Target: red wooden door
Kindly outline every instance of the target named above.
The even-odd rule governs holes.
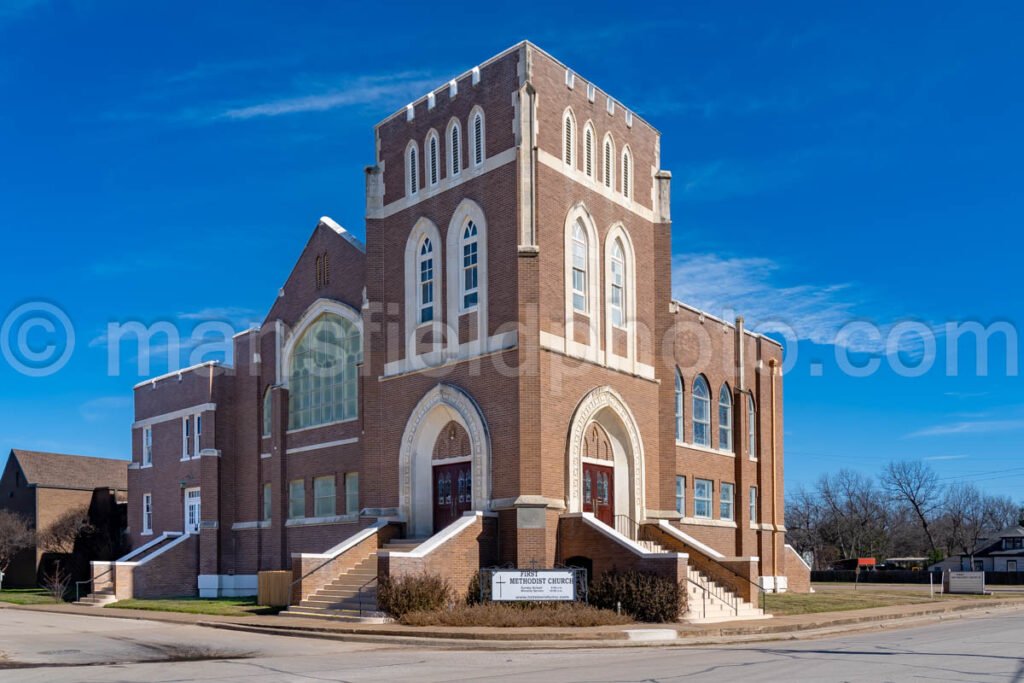
[[[597,519],[614,528],[614,471],[612,467],[584,463],[582,467],[583,471],[583,511],[593,513]]]
[[[472,484],[471,461],[448,465],[437,465],[433,467],[433,494],[434,498],[433,525],[434,534],[438,532],[459,518],[463,513],[472,509]]]

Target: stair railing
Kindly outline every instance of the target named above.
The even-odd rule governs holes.
[[[90,577],[88,580],[77,581],[75,585],[76,597],[76,602],[81,601],[80,590],[80,586],[83,584],[88,584],[92,585],[94,581],[112,572],[112,567],[94,577]],[[90,594],[94,591],[90,588],[86,595]]]
[[[367,589],[371,584],[376,584],[379,578],[375,576],[363,584],[359,587],[358,592],[359,615],[362,617],[364,612],[364,596]],[[375,598],[374,603],[374,607],[373,611],[378,611],[378,609]]]
[[[640,525],[634,520],[627,515],[614,515],[614,529],[619,533],[626,537],[630,540],[635,542],[639,540]]]

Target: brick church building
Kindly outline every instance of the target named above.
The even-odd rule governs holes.
[[[784,542],[781,347],[770,339],[671,299],[670,173],[660,166],[660,133],[630,109],[526,41],[471,69],[376,124],[376,159],[366,171],[366,245],[326,216],[316,227],[260,327],[235,336],[233,368],[210,363],[142,382],[135,388],[134,459],[129,472],[129,528],[136,550],[115,564],[94,567],[98,590],[116,597],[197,594],[206,596],[254,594],[259,571],[292,570],[294,611],[347,614],[371,596],[374,577],[426,570],[444,574],[460,592],[480,566],[551,567],[575,562],[595,573],[636,567],[674,577],[694,595],[714,592],[736,615],[758,590],[805,590],[808,568]]]

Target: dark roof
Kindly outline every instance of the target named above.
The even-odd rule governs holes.
[[[17,460],[28,484],[48,488],[62,488],[84,490],[106,487],[120,489],[127,489],[127,471],[129,462],[124,460],[11,449],[11,457]]]

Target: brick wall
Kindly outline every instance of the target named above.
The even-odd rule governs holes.
[[[293,556],[291,566],[293,579],[292,592],[292,604],[296,604],[365,560],[390,540],[399,536],[402,530],[401,525],[389,523],[335,557],[329,559],[318,556]]]
[[[785,548],[785,574],[788,580],[787,591],[797,593],[807,593],[811,592],[811,573],[810,569],[796,551],[792,547],[787,545]]]
[[[579,515],[569,515],[561,517],[559,526],[557,558],[559,563],[565,564],[571,558],[582,557],[591,560],[593,564],[593,577],[598,577],[607,572],[615,570],[622,572],[632,570],[652,573],[676,581],[681,585],[685,585],[686,577],[687,557],[673,553],[662,555],[641,555],[594,528]]]
[[[199,555],[200,540],[198,535],[192,534],[178,544],[144,563],[135,565],[131,572],[132,590],[132,597],[146,599],[198,595]],[[121,571],[122,565],[118,565],[117,588],[118,597],[121,597],[122,589],[121,582],[122,578]]]

